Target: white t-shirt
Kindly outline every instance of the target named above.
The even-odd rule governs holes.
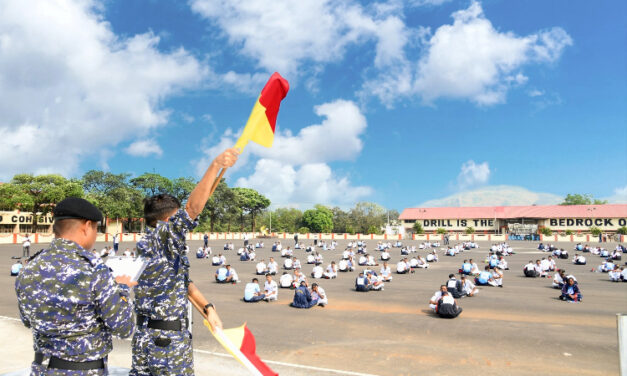
[[[314,278],[321,278],[323,273],[323,271],[322,267],[318,265],[313,268],[312,273]]]
[[[268,283],[267,279],[264,285],[264,289],[266,294],[274,293],[278,294],[278,288],[277,283],[273,280],[269,282]]]
[[[381,275],[386,277],[390,275],[391,273],[391,269],[388,265],[387,267],[381,267],[380,272]]]
[[[268,272],[272,273],[276,273],[278,269],[278,265],[277,263],[273,261],[274,262],[269,262],[267,266],[268,270]]]
[[[290,268],[294,265],[293,264],[291,259],[286,259],[284,262],[284,267],[286,268]]]
[[[262,262],[260,262],[256,264],[256,269],[257,273],[262,273],[266,271],[266,264]]]
[[[407,269],[407,265],[404,261],[400,261],[399,263],[398,261],[396,268],[398,272],[402,272],[406,270]]]
[[[338,264],[339,270],[346,270],[348,268],[348,264],[346,260],[340,260]]]
[[[23,246],[25,247],[29,247],[31,244],[31,242],[29,238],[26,238],[23,242]]]
[[[289,274],[285,274],[280,277],[280,285],[283,287],[290,287],[292,283],[293,279],[291,275]]]

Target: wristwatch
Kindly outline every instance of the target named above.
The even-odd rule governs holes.
[[[208,310],[210,307],[215,309],[215,308],[214,304],[210,303],[206,304],[203,308],[203,312],[206,314],[208,314]]]

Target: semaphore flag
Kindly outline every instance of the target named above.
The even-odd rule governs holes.
[[[275,72],[270,78],[264,87],[258,99],[253,108],[243,132],[236,144],[235,147],[242,151],[248,142],[251,141],[266,147],[271,147],[273,143],[276,121],[281,101],[286,96],[289,89],[289,83],[279,73]]]
[[[278,376],[278,374],[271,369],[257,356],[256,351],[255,339],[244,323],[241,327],[226,329],[222,329],[216,328],[214,331],[205,319],[204,323],[219,343],[236,359],[254,375],[259,376]]]

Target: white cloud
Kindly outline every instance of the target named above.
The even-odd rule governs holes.
[[[409,0],[409,4],[413,6],[438,6],[451,1],[452,0]]]
[[[617,188],[614,191],[614,195],[604,198],[606,200],[610,203],[623,204],[627,204],[627,184],[626,186]]]
[[[538,192],[533,192],[525,188],[517,186],[500,185],[498,186],[487,186],[474,190],[457,193],[443,198],[431,200],[421,203],[416,207],[448,207],[491,206],[499,206],[552,205],[560,203],[563,198],[555,194]]]
[[[491,172],[488,163],[484,162],[480,164],[476,164],[472,159],[462,164],[460,172],[457,179],[460,188],[465,189],[471,186],[487,183]]]
[[[190,0],[192,10],[219,27],[230,43],[241,51],[241,53],[257,62],[258,67],[270,72],[277,71],[292,81],[307,68],[302,67],[304,63],[314,64],[314,73],[321,64],[340,61],[349,45],[362,43],[373,40],[377,42],[375,60],[379,62],[387,60],[393,62],[395,54],[402,53],[402,47],[407,37],[405,27],[398,14],[403,9],[400,2],[378,3],[366,9],[355,1],[307,0],[294,1],[288,0],[274,0],[271,7],[266,0]]]
[[[538,97],[544,95],[544,92],[540,90],[536,89],[535,89],[528,91],[528,95],[531,97]]]
[[[453,24],[439,26],[428,40],[420,58],[417,63],[404,58],[382,69],[379,75],[365,83],[361,94],[372,93],[389,107],[400,97],[419,95],[425,103],[430,103],[439,98],[465,99],[480,105],[492,105],[505,102],[507,92],[511,87],[525,84],[528,79],[520,70],[526,65],[533,63],[553,63],[562,55],[564,48],[572,44],[572,38],[562,29],[557,27],[525,36],[518,36],[511,32],[502,32],[494,28],[492,24],[485,16],[479,2],[473,1],[468,8],[453,13]]]
[[[129,154],[135,156],[146,157],[152,154],[158,157],[161,157],[163,153],[162,149],[154,139],[148,139],[144,140],[140,140],[136,141],[130,145],[124,150]]]
[[[251,157],[259,157],[251,175],[236,180],[236,185],[250,187],[258,190],[271,199],[274,205],[291,205],[310,206],[316,203],[350,205],[371,194],[372,188],[364,186],[353,186],[347,176],[339,176],[332,171],[328,162],[354,160],[360,153],[364,145],[360,138],[368,126],[365,118],[355,103],[343,100],[337,100],[314,107],[314,112],[323,119],[320,123],[304,127],[295,135],[288,131],[276,132],[273,148],[266,148],[250,143],[231,172],[244,167]],[[228,129],[218,141],[206,139],[206,143],[213,146],[205,148],[202,158],[196,162],[196,171],[198,175],[202,174],[208,165],[221,151],[234,145],[238,134]]]
[[[18,172],[71,174],[76,172],[80,160],[92,155],[107,157],[101,152],[126,140],[147,134],[153,129],[167,122],[169,112],[160,106],[163,99],[183,89],[197,85],[207,73],[187,51],[180,49],[165,53],[158,51],[159,38],[151,33],[122,37],[115,35],[100,14],[101,4],[95,0],[4,0],[0,4],[0,91],[5,94],[0,104],[0,159],[12,161],[0,166],[0,178],[5,179]]]

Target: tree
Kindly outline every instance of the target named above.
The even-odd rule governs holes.
[[[31,197],[19,187],[11,183],[5,183],[0,185],[0,210],[15,210],[19,208],[22,203],[26,203],[31,201]]]
[[[358,232],[364,233],[372,226],[380,229],[387,221],[387,210],[380,205],[372,202],[358,202],[350,212],[350,216],[353,220],[356,228]]]
[[[195,179],[188,177],[180,177],[171,181],[172,185],[171,194],[175,197],[182,202],[186,201],[192,191],[196,187],[197,183]]]
[[[262,219],[263,225],[269,228],[271,227],[272,231],[284,232],[288,232],[292,233],[296,232],[302,223],[302,213],[299,209],[293,208],[278,208],[273,212],[269,212],[265,213]],[[270,216],[272,217],[270,222]]]
[[[602,200],[596,199],[590,194],[567,194],[563,202],[559,205],[598,205],[607,204],[607,200]]]
[[[38,217],[37,213],[43,216],[51,212],[57,203],[68,197],[83,197],[84,193],[80,181],[75,179],[67,179],[59,175],[54,174],[33,176],[32,174],[19,174],[14,176],[11,182],[21,193],[23,201],[19,203],[19,209],[33,213],[32,218],[33,231],[36,231]]]
[[[252,232],[255,232],[255,216],[265,209],[271,204],[270,200],[255,190],[248,188],[233,188],[233,192],[234,190],[238,196],[237,202],[239,203],[239,206],[242,211],[241,217],[242,221],[242,231],[243,229],[243,216],[244,212],[248,212],[251,217],[251,222]]]
[[[171,180],[158,174],[154,173],[145,173],[129,181],[135,187],[143,191],[146,196],[152,196],[158,194],[170,194],[174,195],[173,184]]]
[[[333,232],[338,233],[350,233],[349,228],[354,232],[353,224],[352,219],[348,213],[338,207],[335,207],[331,209],[333,216],[332,220],[334,225]]]
[[[333,215],[331,210],[321,205],[316,205],[314,209],[309,209],[303,213],[303,223],[311,230],[315,233],[319,233],[328,232],[332,231],[333,227]]]
[[[140,190],[130,185],[128,179],[131,175],[126,173],[116,174],[94,170],[90,170],[83,175],[82,181],[84,190],[86,194],[86,199],[90,201],[102,211],[105,218],[122,218],[130,221],[134,218],[139,218],[143,217],[143,210],[142,206],[143,194]]]
[[[541,234],[547,236],[551,236],[552,234],[552,230],[550,228],[546,227],[543,227],[539,230]]]
[[[617,233],[623,235],[627,235],[627,226],[623,226],[617,229]]]
[[[224,218],[231,209],[231,206],[235,204],[236,197],[234,192],[229,188],[224,179],[222,179],[216,188],[216,189],[205,205],[203,210],[200,215],[200,222],[207,218],[211,224],[209,225],[210,232],[214,232],[217,222]]]
[[[378,234],[382,231],[379,230],[381,229],[371,225],[367,230],[367,233],[370,234]]]
[[[414,233],[417,234],[424,234],[424,230],[422,224],[419,222],[415,222],[413,226]]]

